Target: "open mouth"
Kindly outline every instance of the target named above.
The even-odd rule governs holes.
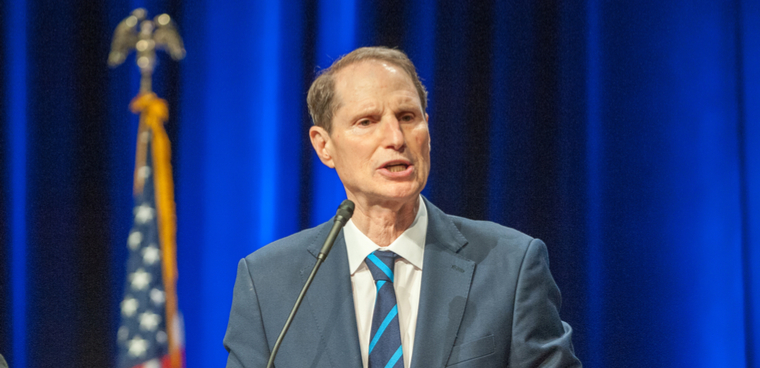
[[[389,171],[392,172],[401,172],[407,169],[409,165],[402,163],[398,163],[396,164],[387,165],[385,168]]]

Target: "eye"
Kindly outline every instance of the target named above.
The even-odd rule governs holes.
[[[405,114],[401,117],[400,121],[405,122],[410,122],[414,120],[414,115],[412,114]]]
[[[365,127],[371,125],[372,122],[368,119],[361,119],[357,124],[357,125]]]

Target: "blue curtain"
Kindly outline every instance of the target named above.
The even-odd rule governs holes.
[[[760,2],[748,0],[720,2],[669,1],[610,2],[415,0],[168,1],[84,1],[2,0],[0,165],[0,351],[13,367],[112,366],[132,204],[131,182],[137,120],[126,109],[137,89],[138,77],[131,57],[118,70],[105,69],[112,29],[137,6],[172,14],[184,38],[188,58],[177,64],[162,55],[154,82],[159,95],[169,100],[178,219],[179,304],[184,314],[188,367],[222,366],[227,358],[221,343],[226,327],[237,260],[273,240],[330,219],[345,194],[335,173],[320,164],[309,145],[305,93],[316,72],[356,47],[370,45],[398,47],[409,54],[429,91],[433,170],[424,194],[447,213],[509,225],[548,242],[553,275],[563,292],[562,316],[574,327],[576,351],[587,367],[760,367],[760,141]]]

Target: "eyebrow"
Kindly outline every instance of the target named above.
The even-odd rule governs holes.
[[[383,109],[377,103],[369,102],[371,103],[361,104],[350,116],[350,120],[355,120],[361,117],[376,115]]]
[[[410,100],[404,101],[398,104],[398,109],[403,111],[406,112],[413,112],[417,114],[422,113],[424,113],[422,106],[418,103],[413,102],[410,98]]]
[[[351,120],[355,120],[361,117],[377,115],[384,109],[381,104],[374,101],[366,101],[355,106],[357,110],[349,116]],[[399,97],[395,100],[397,110],[404,112],[424,113],[420,104],[411,96],[405,96]],[[340,106],[344,106],[342,103]]]

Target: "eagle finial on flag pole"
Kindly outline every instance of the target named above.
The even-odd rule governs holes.
[[[170,143],[163,124],[168,120],[168,103],[152,92],[152,76],[156,63],[156,50],[166,50],[175,61],[186,56],[182,41],[170,16],[164,13],[149,21],[146,10],[138,7],[131,15],[120,22],[116,28],[108,60],[109,66],[115,67],[123,63],[132,49],[136,50],[136,61],[141,73],[140,90],[129,106],[132,112],[140,115],[139,122],[133,187],[135,201],[133,226],[127,241],[129,252],[124,296],[121,306],[121,323],[117,336],[119,348],[118,368],[147,367],[180,368],[184,366],[182,319],[179,312],[176,294],[177,269],[176,258],[176,220]]]
[[[174,60],[181,60],[186,55],[182,40],[171,17],[165,13],[157,16],[152,20],[146,20],[147,14],[145,9],[139,8],[133,11],[131,15],[120,22],[114,33],[111,49],[108,60],[109,66],[115,67],[123,63],[127,56],[133,49],[137,51],[136,62],[141,72],[140,93],[151,92],[151,80],[156,61],[156,49],[166,50]]]

